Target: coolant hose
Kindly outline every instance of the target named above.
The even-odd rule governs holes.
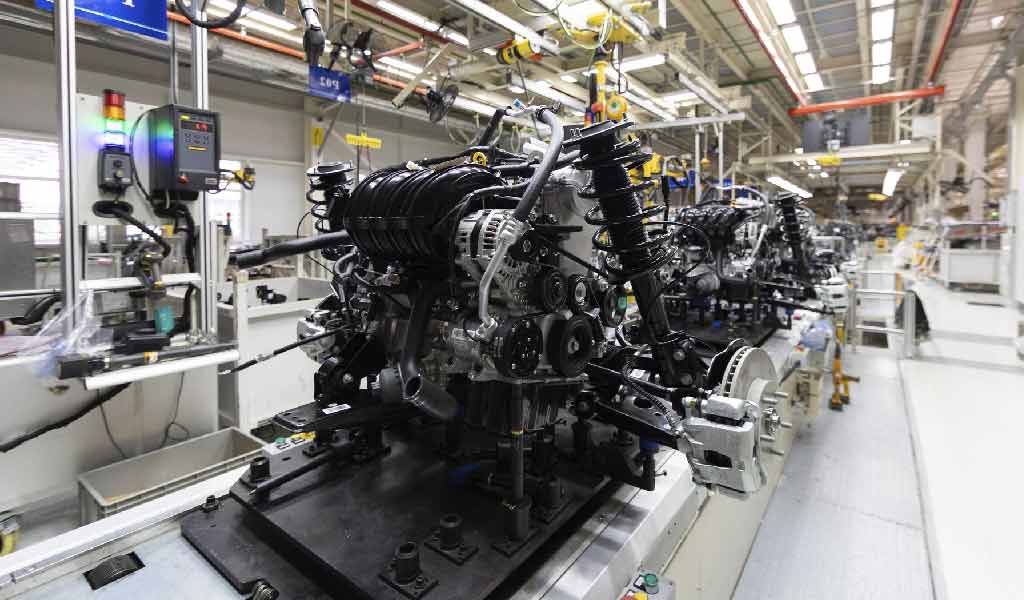
[[[550,140],[543,158],[534,172],[524,193],[513,214],[514,218],[522,223],[526,221],[543,188],[546,184],[550,175],[560,158],[564,135],[562,124],[553,110],[545,108],[540,110],[539,115],[540,120],[549,126],[551,130]]]
[[[232,257],[231,262],[241,269],[252,268],[278,259],[332,247],[352,244],[349,234],[344,231],[339,231],[320,235],[302,238],[286,242],[267,248],[240,253]]]
[[[441,386],[433,382],[423,375],[419,359],[420,350],[423,346],[430,318],[432,307],[440,288],[447,283],[425,284],[415,299],[407,325],[404,343],[398,365],[398,369],[402,385],[402,396],[404,401],[411,403],[421,410],[441,420],[450,420],[455,417],[458,407],[456,399]]]
[[[488,144],[496,132],[501,122],[506,114],[506,108],[497,108],[484,128],[479,135],[470,145],[473,146],[483,146]]]

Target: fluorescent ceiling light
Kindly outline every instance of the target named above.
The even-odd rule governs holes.
[[[647,68],[655,67],[664,64],[666,60],[665,54],[653,54],[651,55],[638,56],[623,60],[617,66],[617,70],[621,72],[627,72]]]
[[[653,103],[642,98],[633,92],[627,91],[623,96],[631,103],[662,119],[669,120],[674,120],[677,116],[660,108]]]
[[[813,58],[810,53],[805,52],[794,56],[798,68],[802,75],[807,75],[818,72]]]
[[[400,70],[408,72],[414,75],[419,73],[422,71],[422,67],[417,66],[411,63],[389,56],[378,58],[377,62],[393,67]]]
[[[790,2],[790,0],[768,0],[769,8],[777,24],[781,26],[796,21],[796,17]]]
[[[574,4],[567,2],[562,2],[547,0],[533,0],[537,3],[549,10],[553,10],[557,8],[559,14],[563,20],[576,27],[581,28],[586,26],[586,20],[590,15],[607,10],[605,6],[596,0],[586,0]]]
[[[675,104],[688,101],[696,100],[698,95],[691,91],[685,91],[683,92],[673,93],[665,95],[660,98],[663,102],[670,104]]]
[[[893,43],[891,39],[886,41],[874,43],[872,47],[872,63],[875,65],[883,65],[891,63]]]
[[[895,169],[888,169],[883,180],[882,193],[887,196],[892,196],[898,183],[904,172],[903,170]]]
[[[889,64],[872,67],[872,84],[880,85],[886,83],[890,80],[891,68]]]
[[[531,41],[535,46],[544,48],[553,52],[557,52],[557,45],[551,43],[525,25],[479,0],[455,0],[453,1],[468,11],[505,29],[523,38]]]
[[[894,30],[894,14],[895,12],[893,8],[883,10],[875,11],[871,13],[871,33],[873,42],[892,38]]]
[[[806,52],[808,48],[806,41],[799,24],[794,24],[781,29],[782,33],[787,45],[792,53]]]
[[[534,80],[526,79],[525,84],[527,89],[532,92],[546,97],[559,102],[566,107],[577,110],[584,110],[585,104],[576,98],[561,92],[553,88],[551,82],[544,80]]]
[[[805,199],[810,198],[813,196],[810,192],[779,176],[774,176],[774,175],[767,178],[768,182],[784,190],[795,194]]]
[[[266,25],[248,18],[241,18],[235,23],[242,28],[242,35],[246,35],[250,31],[256,31],[288,42],[298,47],[302,47],[303,43],[302,37],[288,33],[279,28]],[[228,15],[229,11],[217,7],[211,4],[207,9],[211,16],[218,17],[222,17]]]
[[[521,94],[525,92],[524,88],[516,84],[510,84],[506,87],[511,93],[516,94]]]
[[[453,104],[454,107],[487,116],[494,115],[495,107],[486,104],[475,100],[459,96],[455,100]]]
[[[797,83],[793,76],[788,65],[782,61],[776,46],[777,39],[767,34],[758,12],[754,12],[749,0],[737,0],[740,10],[748,21],[752,24],[758,37],[778,71],[782,74],[788,88],[802,102],[806,100],[801,87]]]
[[[870,5],[871,8],[878,8],[893,5],[895,0],[871,0]]]
[[[442,29],[442,34],[449,40],[465,47],[469,47],[469,40],[467,36],[459,32],[455,31],[450,31],[446,29]]]
[[[414,26],[430,31],[435,31],[439,33],[449,40],[468,48],[469,41],[466,35],[460,32],[443,27],[440,23],[436,22],[417,12],[394,3],[388,0],[377,0],[376,7]]]
[[[251,9],[242,13],[242,18],[257,22],[285,31],[291,31],[297,28],[298,24],[282,16],[261,11],[255,9]],[[236,8],[236,2],[233,0],[210,0],[209,3],[213,6],[224,10],[230,13]]]
[[[823,81],[819,73],[812,73],[805,76],[804,81],[808,92],[816,92],[824,89]]]
[[[575,76],[570,74],[563,74],[559,76],[561,80],[567,83],[576,84],[577,80]]]

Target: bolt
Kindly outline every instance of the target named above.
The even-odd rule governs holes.
[[[351,385],[355,380],[353,376],[349,373],[345,373],[342,378],[342,382],[347,385]]]
[[[208,495],[200,509],[205,513],[209,513],[219,508],[220,504],[219,500],[213,495]]]
[[[683,361],[686,355],[681,349],[677,349],[673,351],[672,357],[674,361],[679,362]]]

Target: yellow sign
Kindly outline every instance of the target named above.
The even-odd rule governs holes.
[[[325,132],[324,128],[320,127],[312,127],[311,137],[312,141],[312,145],[318,147],[323,145],[325,137]]]
[[[364,147],[372,149],[380,149],[382,146],[382,139],[370,137],[364,133],[359,135],[353,134],[346,134],[345,139],[348,144],[359,147]]]
[[[882,202],[886,201],[890,198],[884,194],[878,193],[868,193],[868,200],[875,201]]]

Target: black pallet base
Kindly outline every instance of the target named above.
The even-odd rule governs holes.
[[[391,455],[360,465],[324,466],[270,491],[265,502],[251,497],[245,484],[236,484],[219,509],[206,513],[197,510],[182,521],[182,534],[241,594],[249,593],[258,580],[277,588],[281,598],[437,599],[481,600],[499,597],[509,582],[522,578],[521,567],[574,517],[583,518],[588,501],[606,487],[606,479],[580,472],[570,464],[556,470],[568,489],[566,506],[547,522],[531,519],[531,535],[510,552],[500,516],[500,498],[473,487],[465,476],[466,464],[457,470],[437,456],[435,440],[417,439],[385,432],[385,441],[392,449]],[[408,589],[395,585],[387,573],[397,547],[406,541],[418,541],[424,581]],[[448,556],[421,542],[431,539],[441,517],[454,512],[463,518],[463,540],[475,551],[463,557]],[[308,460],[299,448],[270,457],[272,474],[280,474]]]
[[[760,346],[776,332],[779,328],[757,323],[751,324],[739,323],[732,326],[724,325],[715,328],[709,325],[701,325],[695,321],[685,324],[680,320],[674,320],[672,324],[674,329],[684,331],[688,334],[703,341],[718,350],[724,349],[733,340],[739,338],[745,339],[750,345]]]

